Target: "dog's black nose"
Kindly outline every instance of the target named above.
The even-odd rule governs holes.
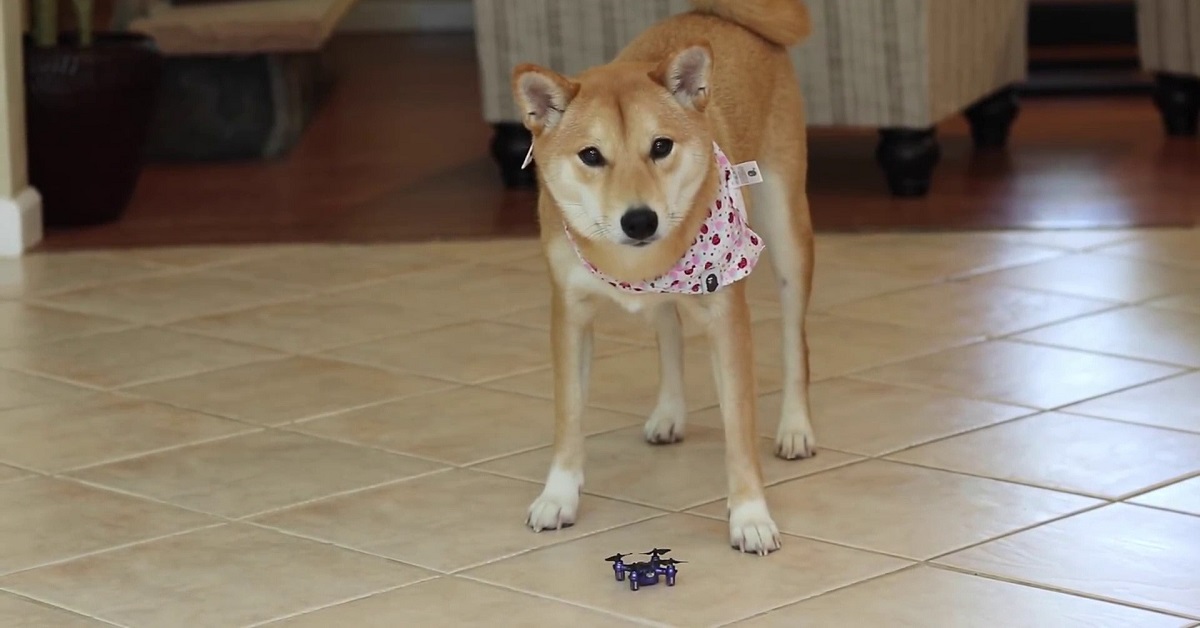
[[[629,238],[640,241],[648,239],[656,233],[658,225],[658,218],[656,213],[647,207],[630,208],[622,217],[620,222],[623,231]]]

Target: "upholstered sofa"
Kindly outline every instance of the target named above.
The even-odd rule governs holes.
[[[1196,136],[1200,119],[1200,0],[1137,0],[1138,44],[1142,67],[1155,75],[1154,101],[1162,115],[1165,131],[1171,136]]]
[[[1003,146],[1019,109],[1012,85],[1025,79],[1027,0],[806,0],[813,22],[813,35],[792,52],[805,95],[807,122],[816,127],[838,126],[880,129],[880,139],[876,155],[894,195],[919,196],[927,192],[940,151],[934,127],[947,118],[964,112],[970,123],[975,144],[982,149]],[[608,61],[623,45],[650,24],[673,13],[689,10],[688,0],[474,0],[484,117],[496,130],[491,150],[507,186],[534,185],[533,173],[519,169],[531,140],[519,123],[509,86],[511,69],[520,62],[534,62],[568,74]]]

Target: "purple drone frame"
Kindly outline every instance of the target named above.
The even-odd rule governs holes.
[[[623,581],[628,578],[630,589],[636,592],[640,587],[654,585],[665,579],[667,586],[674,586],[676,582],[677,570],[676,565],[686,563],[686,561],[679,561],[672,558],[660,558],[672,550],[655,548],[651,551],[642,554],[650,556],[648,561],[625,564],[623,558],[630,555],[619,553],[604,559],[611,562],[616,581]]]

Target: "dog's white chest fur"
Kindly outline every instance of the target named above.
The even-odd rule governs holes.
[[[609,299],[628,312],[638,314],[667,301],[678,301],[681,295],[662,293],[649,293],[639,294],[627,292],[614,287],[581,264],[575,251],[565,236],[554,241],[548,248],[551,268],[559,275],[558,280],[568,293],[581,296],[602,297]]]

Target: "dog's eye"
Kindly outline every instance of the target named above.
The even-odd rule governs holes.
[[[589,147],[582,150],[577,154],[582,163],[590,167],[598,167],[605,164],[604,158],[600,151],[594,147]]]
[[[651,158],[656,160],[664,158],[670,154],[673,148],[673,141],[667,138],[657,138],[652,145],[650,154]]]

